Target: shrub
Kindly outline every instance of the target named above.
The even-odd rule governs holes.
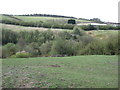
[[[40,46],[38,43],[34,42],[30,43],[27,47],[32,49],[28,50],[30,49],[25,50],[27,51],[33,55],[33,56],[37,56],[41,55]]]
[[[106,45],[106,54],[111,55],[118,55],[119,54],[118,47],[119,49],[118,40],[118,36],[116,35],[111,35],[113,36],[109,36],[109,38],[105,41],[107,42]]]
[[[86,45],[92,42],[94,39],[93,37],[88,35],[83,35],[85,36],[79,36],[77,39],[77,41],[81,42],[85,45]]]
[[[10,56],[8,52],[7,53],[7,48],[6,47],[2,47],[2,58],[6,58],[6,57]]]
[[[97,28],[95,26],[91,25],[84,25],[80,27],[82,28],[82,29],[87,31],[92,30],[97,30]]]
[[[119,53],[118,46],[119,48],[118,41],[118,36],[117,35],[114,35],[110,36],[107,38],[103,40],[94,40],[79,51],[80,56],[81,54],[84,55],[118,55]]]
[[[71,38],[71,34],[69,32],[65,31],[63,32],[59,32],[57,37],[56,38],[62,37],[60,38],[68,40]]]
[[[0,46],[0,58],[2,58],[2,46]]]
[[[15,43],[16,44],[17,43],[18,35],[17,33],[10,30],[4,29],[2,29],[2,44],[4,45],[8,43]]]
[[[28,58],[32,55],[30,53],[23,51],[19,52],[18,52],[14,55],[10,57],[12,58]]]
[[[74,41],[70,40],[66,40],[59,38],[55,41],[54,42],[52,46],[51,54],[53,55],[57,54],[58,55],[65,55],[69,56],[72,55],[76,55],[77,51],[77,43]]]
[[[40,50],[42,54],[42,55],[46,55],[49,54],[50,50],[51,51],[52,42],[45,42],[47,43],[43,43],[40,48]]]
[[[2,56],[3,58],[10,57],[10,56],[15,54],[18,50],[18,46],[17,45],[12,43],[9,43],[3,46],[2,47]]]
[[[84,32],[80,27],[76,26],[73,28],[73,34],[82,36],[82,35],[86,34]]]
[[[86,46],[84,46],[86,47],[82,49],[79,53],[81,55],[104,55],[106,51],[106,47],[105,42],[104,42],[100,40],[95,40],[93,41]]]

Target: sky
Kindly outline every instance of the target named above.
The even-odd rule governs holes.
[[[118,3],[120,0],[1,0],[0,7],[0,14],[12,14],[16,15],[25,14],[51,14],[56,15],[71,16],[79,18],[84,18],[88,19],[95,18],[99,18],[103,21],[110,22],[118,22]]]

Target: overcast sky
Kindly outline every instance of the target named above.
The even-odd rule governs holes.
[[[120,0],[1,0],[0,7],[0,14],[36,14],[34,13],[41,14],[53,14],[58,15],[71,16],[79,18],[88,18],[86,19],[95,18],[99,18],[103,21],[107,21],[118,22],[118,3]]]

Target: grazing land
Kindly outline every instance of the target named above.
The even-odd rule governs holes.
[[[21,20],[27,22],[37,22],[41,21],[46,22],[55,22],[62,23],[66,23],[69,18],[70,20],[70,18],[56,17],[49,17],[35,16],[12,16],[15,18],[9,17],[11,16],[0,15],[0,18],[4,20],[4,19],[15,20]],[[76,18],[77,22],[91,22],[87,20],[79,20],[81,19],[77,20]]]
[[[59,29],[49,28],[35,27],[29,27],[21,26],[17,25],[5,24],[0,23],[0,27],[1,25],[3,29],[6,29],[11,30],[16,32],[25,31],[33,31],[37,30],[40,31],[44,31],[49,30],[57,32],[62,31],[69,31],[69,32],[73,30],[65,29]]]
[[[3,70],[3,81],[2,79],[3,84],[2,86],[6,88],[17,88],[15,87],[24,88],[36,87],[45,88],[117,88],[118,86],[118,56],[114,56],[98,55],[93,55],[89,56],[83,56],[63,57],[51,57],[31,58],[25,59],[27,58],[19,58],[15,59],[11,58],[5,59],[2,60]]]

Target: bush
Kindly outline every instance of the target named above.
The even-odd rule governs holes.
[[[41,55],[40,46],[38,43],[34,42],[31,43],[27,46],[33,49],[30,49],[32,50],[27,52],[31,53],[33,56],[37,56]]]
[[[18,52],[14,55],[10,57],[12,58],[28,58],[32,55],[30,53],[23,51],[19,52]]]
[[[45,42],[47,43],[43,43],[40,48],[40,50],[42,54],[42,55],[46,55],[49,54],[50,50],[51,51],[52,42]]]
[[[57,54],[58,55],[65,55],[69,56],[72,55],[76,55],[77,51],[77,42],[70,40],[66,40],[59,38],[53,43],[51,53],[53,55]]]
[[[91,25],[84,25],[80,27],[82,28],[82,29],[87,31],[92,30],[97,30],[97,28],[95,26]]]
[[[3,58],[10,57],[10,56],[15,54],[18,50],[18,46],[17,45],[12,43],[9,43],[3,46],[2,47],[2,56]]]
[[[111,35],[113,36],[109,36],[108,40],[106,40],[107,44],[106,42],[106,54],[111,55],[118,55],[119,54],[118,47],[119,49],[118,40],[118,36],[116,35]]]
[[[68,29],[73,29],[74,25],[70,24],[66,24],[68,23],[64,24],[58,23],[59,24],[48,22],[27,22],[21,21],[11,20],[5,19],[1,21],[3,22],[1,23],[9,24],[18,25],[25,26],[36,27],[40,27],[51,28],[55,28]]]
[[[83,36],[85,33],[84,32],[80,27],[76,26],[73,28],[73,34]]]
[[[63,32],[59,32],[57,37],[56,38],[62,37],[60,38],[68,40],[71,38],[71,34],[69,32],[65,31]]]
[[[117,35],[113,35],[111,36],[110,36],[107,38],[103,40],[94,40],[79,51],[79,54],[82,55],[118,55],[119,53],[118,46],[119,48],[118,41],[118,36]]]
[[[81,36],[77,38],[77,41],[81,42],[85,45],[86,45],[92,42],[94,39],[93,37],[88,35],[83,35],[85,36]]]
[[[2,44],[4,45],[8,43],[15,43],[16,44],[17,43],[18,35],[17,33],[10,30],[4,29],[2,29]]]
[[[81,49],[83,50],[80,50],[79,54],[82,55],[104,55],[106,51],[106,46],[105,42],[104,42],[100,40],[95,40],[93,41],[86,46],[85,47],[85,48]]]
[[[6,57],[10,56],[8,52],[7,53],[7,48],[6,47],[2,47],[2,58],[6,58]]]
[[[2,58],[2,46],[0,46],[0,58]]]

